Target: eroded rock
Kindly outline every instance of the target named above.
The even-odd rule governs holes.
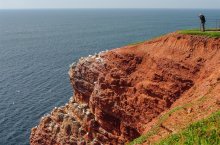
[[[66,105],[55,109],[52,112],[47,118],[42,120],[38,126],[32,129],[30,140],[31,145],[46,144],[53,144],[57,145],[64,144],[123,144],[139,136],[145,130],[144,125],[150,122],[164,111],[170,108],[175,101],[179,99],[182,95],[193,87],[197,79],[206,77],[207,73],[201,73],[201,70],[209,57],[206,53],[206,46],[216,50],[219,49],[219,39],[211,39],[209,44],[208,40],[194,36],[190,36],[173,33],[160,38],[140,44],[125,47],[99,53],[85,58],[81,58],[78,63],[72,64],[69,72],[70,80],[74,90],[74,95]],[[197,45],[197,38],[199,43],[206,43],[206,45]],[[199,57],[194,54],[198,53]],[[214,48],[213,44],[216,44]]]

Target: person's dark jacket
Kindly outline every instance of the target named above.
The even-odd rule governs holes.
[[[206,21],[205,16],[203,15],[198,16],[200,17],[201,23],[205,23]]]

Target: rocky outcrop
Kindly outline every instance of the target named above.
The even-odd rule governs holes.
[[[176,33],[172,33],[165,36],[139,44],[127,46],[109,51],[102,52],[95,55],[80,59],[78,63],[72,65],[69,72],[70,80],[74,90],[74,95],[65,106],[53,109],[52,113],[42,118],[39,125],[31,130],[30,142],[32,145],[45,144],[57,144],[55,145],[70,144],[124,144],[141,135],[146,129],[146,125],[165,111],[172,107],[173,103],[177,102],[180,98],[195,87],[202,84],[197,83],[205,79],[215,71],[219,71],[219,61],[220,39],[209,38],[196,36],[184,35]],[[207,64],[211,64],[212,61],[217,68],[213,67],[207,68]]]

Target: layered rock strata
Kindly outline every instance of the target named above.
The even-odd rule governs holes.
[[[171,107],[174,102],[175,102],[195,86],[200,85],[198,82],[205,79],[208,73],[217,70],[213,69],[212,70],[204,69],[204,66],[208,64],[215,59],[217,61],[215,65],[219,65],[219,59],[220,39],[216,39],[196,36],[184,35],[176,33],[172,33],[159,38],[139,44],[127,46],[99,53],[95,55],[80,59],[78,63],[72,65],[69,72],[70,80],[74,90],[74,95],[66,105],[62,107],[56,108],[49,115],[42,118],[39,125],[31,130],[30,142],[32,145],[45,144],[61,145],[66,144],[124,144],[139,136],[144,132],[146,124],[150,123],[152,120]]]

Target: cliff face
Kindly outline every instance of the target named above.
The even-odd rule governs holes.
[[[140,44],[132,45],[100,53],[96,55],[80,59],[78,63],[72,65],[69,72],[70,80],[74,90],[74,95],[65,106],[54,109],[51,114],[42,118],[39,125],[32,129],[30,140],[31,145],[44,144],[123,144],[139,136],[150,129],[152,125],[161,113],[168,110],[174,106],[180,105],[186,101],[191,101],[198,96],[209,93],[215,93],[213,99],[218,99],[220,76],[220,39],[209,38],[172,33],[165,36],[149,41]],[[211,84],[214,89],[210,90]],[[218,106],[216,104],[214,111]],[[208,103],[209,106],[214,104]]]

